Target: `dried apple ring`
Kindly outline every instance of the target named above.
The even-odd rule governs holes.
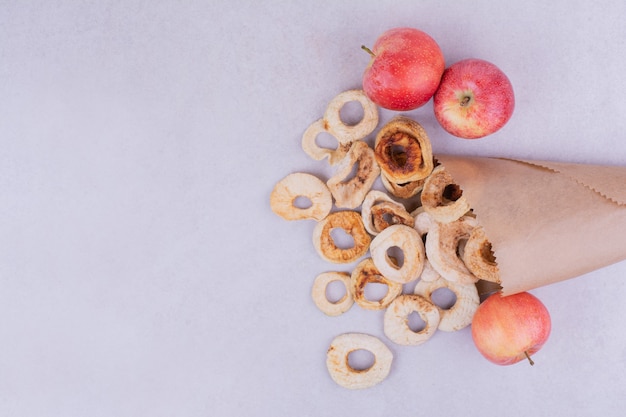
[[[381,340],[374,336],[362,333],[346,333],[336,337],[332,342],[327,352],[326,365],[331,378],[340,386],[350,389],[362,389],[371,387],[380,383],[387,377],[390,371],[393,360],[393,353]],[[366,369],[355,369],[350,366],[348,357],[353,351],[366,350],[373,354],[374,358],[374,364]]]
[[[421,203],[424,208],[436,221],[445,223],[455,221],[465,214],[471,209],[463,194],[459,186],[455,184],[451,176],[441,164],[433,169],[432,173],[426,180],[421,195]]]
[[[382,191],[376,190],[370,190],[366,195],[362,203],[361,209],[361,213],[364,225],[367,231],[372,235],[377,235],[380,231],[375,229],[371,210],[374,205],[384,202],[388,202],[390,203],[397,204],[403,207],[400,203],[396,202],[386,193]]]
[[[431,172],[434,165],[430,141],[425,131],[419,123],[405,116],[397,116],[381,128],[376,137],[374,149],[377,161],[386,178],[391,182],[398,184],[425,179]]]
[[[327,181],[327,185],[335,199],[335,205],[340,208],[346,208],[353,209],[361,205],[365,197],[380,174],[380,169],[374,157],[373,150],[363,141],[357,140],[352,145],[348,153],[341,162],[336,173]],[[356,175],[351,176],[352,171],[356,165]]]
[[[406,283],[417,279],[420,275],[423,269],[425,257],[425,252],[424,243],[415,229],[405,225],[397,224],[388,227],[372,239],[370,247],[371,256],[375,265],[378,269],[387,279],[401,283]],[[403,259],[400,263],[388,253],[395,248],[399,249],[402,253]]]
[[[328,215],[332,208],[332,195],[326,184],[318,178],[313,175],[305,173],[292,173],[285,177],[276,184],[270,195],[270,206],[272,211],[284,219],[289,220],[313,219],[318,221],[323,219]],[[310,202],[310,206],[303,208],[295,206],[296,201],[300,196]]]
[[[338,139],[340,143],[350,143],[365,137],[373,131],[378,124],[379,118],[377,106],[366,96],[363,90],[349,90],[341,93],[331,100],[324,114],[323,120],[325,121],[326,129]],[[363,118],[357,123],[353,125],[346,124],[342,121],[340,112],[346,103],[354,101],[359,102],[363,109]]]
[[[320,160],[327,158],[330,165],[334,165],[342,160],[348,152],[352,143],[350,142],[343,143],[329,131],[327,129],[327,124],[323,119],[319,119],[310,125],[305,131],[302,138],[302,148],[309,156],[316,160]],[[322,133],[327,133],[334,137],[338,142],[336,149],[322,147],[317,144],[316,139]]]
[[[420,280],[414,288],[414,293],[423,297],[436,305],[432,298],[433,293],[439,289],[446,288],[453,292],[456,298],[455,303],[449,308],[443,308],[439,306],[441,318],[437,329],[448,332],[457,331],[470,325],[475,312],[480,302],[478,291],[474,284],[464,284],[451,282],[441,277],[431,282]]]
[[[325,272],[320,274],[315,278],[312,289],[312,298],[316,306],[325,314],[329,316],[338,316],[344,313],[350,309],[354,303],[354,301],[350,289],[350,274],[343,272],[333,271],[331,272]],[[329,300],[326,294],[327,286],[333,282],[341,282],[345,288],[345,293],[342,298],[335,302]]]
[[[400,224],[413,227],[414,223],[414,219],[406,210],[403,205],[399,207],[397,204],[387,202],[381,202],[381,203],[374,205],[371,210],[374,226],[376,230],[381,231],[394,224]]]
[[[352,272],[350,281],[350,285],[355,303],[361,307],[368,310],[380,310],[386,308],[396,297],[402,293],[403,289],[403,285],[399,283],[389,280],[383,276],[374,264],[371,258],[366,258],[359,263]],[[365,297],[365,286],[370,283],[383,284],[387,286],[387,293],[379,300],[370,300]]]
[[[384,172],[381,172],[381,181],[385,189],[392,195],[396,197],[404,199],[408,199],[417,195],[422,190],[425,179],[407,182],[394,182],[387,177]]]
[[[383,322],[384,332],[387,337],[395,343],[402,345],[419,345],[431,338],[438,328],[440,320],[440,312],[438,308],[424,297],[414,294],[403,294],[398,297],[390,304],[385,312]],[[425,327],[419,331],[415,331],[409,327],[409,315],[414,312],[418,313],[425,323]]]
[[[476,219],[469,216],[464,216],[454,222],[446,223],[435,222],[431,227],[426,237],[426,241],[425,245],[426,255],[434,269],[444,278],[450,281],[468,284],[475,283],[478,279],[467,267],[461,258],[462,254],[462,247],[470,236],[472,231],[477,225]]]
[[[313,233],[313,241],[315,248],[321,257],[327,261],[334,263],[350,263],[355,261],[367,252],[371,241],[371,237],[364,228],[360,213],[353,211],[339,211],[330,214],[325,218],[316,224]],[[354,242],[353,246],[346,248],[339,248],[335,243],[331,235],[331,231],[336,228],[343,229],[347,234],[351,236]]]
[[[496,260],[493,253],[491,244],[486,237],[483,226],[477,226],[472,231],[464,247],[462,257],[463,261],[467,267],[474,275],[480,279],[500,284],[501,283],[499,271]]]
[[[401,203],[395,201],[387,194],[381,191],[375,190],[371,190],[366,196],[362,204],[361,212],[365,228],[370,234],[374,235],[378,234],[387,227],[393,224],[403,224],[413,226],[414,220],[410,213],[407,212],[405,206]]]

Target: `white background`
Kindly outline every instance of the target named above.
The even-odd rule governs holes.
[[[578,278],[531,291],[550,308],[553,333],[531,368],[526,362],[505,368],[490,364],[477,353],[468,328],[453,334],[437,333],[426,345],[403,348],[385,340],[396,356],[390,375],[381,385],[360,392],[343,389],[330,380],[325,367],[325,351],[334,336],[351,330],[382,336],[381,313],[354,308],[341,317],[329,318],[316,309],[309,295],[316,274],[337,268],[319,259],[311,243],[312,221],[287,222],[270,212],[269,195],[275,183],[290,172],[304,171],[328,178],[325,162],[312,161],[299,147],[304,128],[321,116],[330,99],[346,89],[359,88],[368,57],[360,44],[372,45],[379,34],[395,26],[412,26],[428,32],[440,44],[448,64],[470,56],[492,61],[505,71],[515,87],[517,104],[514,116],[501,132],[474,142],[449,137],[435,122],[431,103],[409,114],[427,128],[436,152],[617,164],[626,164],[626,4],[622,1],[526,1],[501,5],[488,1],[266,1],[0,1],[0,416],[380,416],[384,415],[499,416],[618,416],[626,405],[625,262],[619,263]]]

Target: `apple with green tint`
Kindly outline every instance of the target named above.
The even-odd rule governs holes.
[[[551,329],[551,321],[549,312],[543,303],[535,296],[527,292],[525,292],[504,296],[499,292],[491,295],[479,306],[474,315],[471,326],[472,338],[479,352],[488,360],[499,365],[510,365],[526,359],[533,365],[531,356],[542,348],[548,339]]]
[[[436,118],[441,126],[449,133],[455,136],[466,139],[474,139],[481,138],[494,133],[502,128],[509,120],[513,113],[515,105],[514,91],[510,81],[503,71],[493,64],[484,60],[471,58],[456,62],[445,70],[438,88],[433,97],[433,107]]]

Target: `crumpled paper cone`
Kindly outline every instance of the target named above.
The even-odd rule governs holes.
[[[529,290],[579,276],[626,259],[626,166],[607,166],[493,158],[437,155],[438,161],[443,164],[462,190],[491,243],[498,265],[504,294],[511,294]]]

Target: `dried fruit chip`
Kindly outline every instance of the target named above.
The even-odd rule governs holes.
[[[446,223],[442,223],[436,222],[431,226],[426,238],[425,248],[427,257],[435,270],[444,278],[450,281],[468,284],[475,283],[478,279],[466,266],[461,257],[463,243],[468,239],[473,229],[477,226],[477,222],[475,218],[468,216],[464,216],[454,222]]]
[[[349,90],[341,93],[334,98],[329,104],[324,114],[323,120],[326,122],[326,129],[338,139],[340,143],[350,143],[365,137],[373,131],[378,124],[379,118],[377,106],[368,98],[362,90]],[[342,121],[341,116],[341,110],[348,102],[359,102],[363,109],[363,117],[357,124],[347,124]]]
[[[440,321],[440,313],[438,308],[424,297],[413,294],[403,294],[396,298],[388,307],[384,315],[384,332],[387,337],[395,343],[402,345],[418,345],[423,343],[430,339],[437,329]],[[408,316],[413,312],[417,313],[421,317],[425,324],[425,328],[415,331],[410,328]]]
[[[499,271],[492,249],[491,243],[487,239],[483,226],[477,226],[472,231],[464,247],[462,258],[467,268],[477,277],[483,280],[499,284],[501,283]]]
[[[366,253],[370,247],[371,238],[365,229],[359,212],[347,210],[332,213],[316,224],[313,234],[313,241],[315,248],[321,257],[326,260],[333,263],[350,263],[355,261]],[[347,234],[351,236],[354,242],[353,246],[345,248],[338,247],[331,236],[331,231],[336,228],[343,229]]]
[[[351,146],[352,142],[342,143],[335,137],[338,142],[336,148],[328,148],[317,145],[317,139],[320,134],[325,133],[332,135],[326,128],[326,123],[323,119],[319,119],[308,127],[305,131],[302,138],[302,148],[309,156],[316,160],[320,160],[327,158],[330,165],[334,165],[342,160],[346,155]]]
[[[435,167],[431,174],[426,180],[420,198],[425,211],[429,213],[436,221],[446,223],[454,221],[458,219],[469,211],[470,207],[459,186],[455,184],[451,176],[446,172],[444,167],[440,165]]]
[[[419,123],[405,116],[397,116],[381,128],[376,137],[374,149],[377,161],[385,177],[392,183],[400,184],[423,179],[429,176],[433,168],[433,161],[431,144],[425,131]]]
[[[474,284],[463,284],[450,282],[442,277],[431,282],[420,280],[414,289],[414,293],[427,299],[432,303],[436,305],[432,298],[433,293],[439,289],[446,288],[454,293],[456,299],[453,305],[448,308],[443,308],[439,306],[441,318],[439,324],[438,329],[446,332],[456,331],[466,327],[470,324],[480,301],[477,289]]]
[[[403,288],[402,284],[389,280],[383,276],[374,264],[371,258],[366,258],[359,263],[352,272],[350,286],[353,294],[354,300],[360,307],[370,310],[380,310],[386,308],[396,297],[402,293]],[[365,297],[365,287],[370,283],[383,284],[387,286],[387,292],[380,300],[370,300]]]
[[[316,276],[312,289],[312,298],[316,306],[324,313],[329,316],[337,316],[343,314],[351,308],[354,302],[350,289],[350,274],[343,272],[325,272]],[[330,301],[326,295],[326,291],[329,284],[337,281],[343,283],[345,288],[345,292],[342,298],[335,302]]]
[[[347,155],[341,162],[336,173],[327,181],[327,185],[335,199],[335,205],[340,208],[346,208],[353,209],[359,206],[380,174],[380,170],[375,160],[373,150],[364,142],[359,140],[354,142]],[[356,165],[356,175],[351,176],[352,171]]]
[[[393,353],[381,340],[374,336],[362,333],[346,333],[336,337],[332,342],[327,352],[327,356],[326,363],[329,374],[334,381],[341,386],[350,389],[362,389],[371,387],[380,383],[387,377],[390,371],[393,360]],[[365,350],[371,352],[374,357],[374,362],[372,366],[366,369],[355,369],[350,366],[348,355],[358,350]]]
[[[410,213],[407,212],[405,206],[401,203],[395,201],[387,194],[381,191],[375,190],[371,190],[366,196],[362,204],[361,213],[366,230],[372,235],[376,235],[389,226],[393,224],[403,224],[413,226],[414,220]]]
[[[405,225],[393,225],[385,229],[372,240],[370,247],[370,252],[374,263],[379,270],[387,279],[401,283],[406,283],[417,279],[421,273],[424,265],[425,255],[424,243],[415,229]],[[395,249],[400,250],[403,259],[399,263],[397,257],[391,256],[389,252]]]
[[[286,220],[293,220],[312,219],[318,221],[324,219],[328,215],[332,208],[332,195],[325,183],[313,175],[305,173],[292,173],[285,177],[276,184],[270,195],[270,206],[273,212]],[[304,197],[310,204],[310,206],[302,208],[296,206],[295,204],[298,197]]]

